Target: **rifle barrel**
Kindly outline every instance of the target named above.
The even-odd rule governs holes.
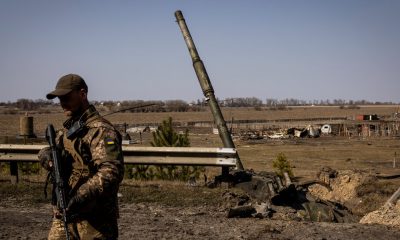
[[[68,229],[67,209],[65,191],[65,184],[62,175],[61,160],[57,145],[55,140],[56,136],[54,128],[52,124],[49,124],[46,130],[46,137],[51,149],[52,157],[54,165],[53,169],[55,178],[55,192],[57,199],[57,203],[62,212],[63,218],[64,227],[67,240],[70,240],[70,237]]]

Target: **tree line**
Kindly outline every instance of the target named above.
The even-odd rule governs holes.
[[[266,107],[275,108],[293,106],[308,106],[312,105],[317,106],[347,106],[378,105],[387,105],[400,104],[398,103],[361,100],[326,99],[324,100],[304,100],[292,98],[279,99],[271,98],[266,98],[264,101],[255,97],[240,97],[236,98],[217,99],[221,107],[252,107],[259,108]],[[127,108],[134,108],[127,111],[131,112],[177,112],[200,111],[204,111],[207,105],[207,101],[204,99],[198,99],[195,101],[187,102],[183,100],[146,100],[104,101],[92,101],[91,103],[97,106],[103,107],[113,111],[120,110]],[[27,99],[19,99],[14,102],[0,102],[0,106],[14,109],[29,111],[43,109],[58,105],[60,104],[56,101],[39,99],[35,100]],[[147,105],[152,104],[154,105],[140,108],[139,106]]]

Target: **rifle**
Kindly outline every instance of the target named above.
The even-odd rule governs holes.
[[[67,219],[67,215],[66,208],[67,210],[65,191],[66,186],[62,177],[62,173],[60,153],[59,153],[55,139],[56,137],[55,131],[53,125],[49,123],[46,130],[46,138],[50,146],[53,162],[54,167],[53,168],[54,175],[55,181],[53,184],[53,188],[55,188],[55,193],[57,200],[57,206],[61,209],[62,213],[62,220],[63,222],[67,240],[70,240],[70,237],[68,229]]]
[[[149,106],[153,106],[158,105],[160,104],[153,103],[149,104],[139,105],[123,109],[115,111],[112,112],[107,114],[103,115],[103,117],[114,114],[116,113],[125,111],[130,110],[141,108],[147,107]]]

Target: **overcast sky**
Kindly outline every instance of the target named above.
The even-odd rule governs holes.
[[[305,100],[334,99],[400,102],[400,0],[297,0],[257,1],[213,0],[191,1],[187,0],[131,1],[126,0],[108,1],[95,0],[71,1],[37,0],[33,1],[3,0],[0,4],[0,101],[14,101],[21,98],[44,99],[47,92],[52,91],[59,77],[68,73],[79,73],[89,85],[89,99],[94,100],[164,100],[179,99],[190,101],[203,98],[202,92],[195,74],[187,48],[173,14],[178,8],[182,11],[201,58],[205,65],[218,98],[240,97],[275,98],[279,99],[292,98]]]

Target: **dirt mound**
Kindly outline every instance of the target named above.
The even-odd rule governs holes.
[[[360,223],[367,224],[381,224],[395,227],[400,228],[400,200],[399,202],[398,200],[396,205],[387,205],[382,207],[375,211],[369,213],[363,217],[360,221]]]
[[[324,182],[330,186],[332,190],[331,191],[325,187],[320,185],[313,185],[309,187],[310,192],[321,199],[326,200],[337,202],[344,204],[359,197],[357,190],[360,186],[367,184],[373,181],[374,177],[367,173],[362,171],[352,170],[335,171],[328,167],[323,167],[317,175],[318,179]]]
[[[363,216],[367,213],[377,209],[378,207],[383,205],[384,201],[390,193],[390,189],[382,190],[383,183],[378,181],[378,179],[373,175],[366,171],[356,170],[345,170],[337,171],[327,167],[323,167],[317,175],[317,179],[328,184],[331,189],[329,189],[321,185],[312,185],[308,188],[311,194],[319,199],[341,203],[349,209],[355,214],[359,216]]]
[[[347,170],[337,171],[327,167],[323,167],[317,175],[318,179],[328,184],[331,189],[317,184],[312,185],[308,188],[311,194],[322,200],[331,201],[340,203],[350,210],[354,214],[360,217],[362,217],[368,213],[372,212],[383,206],[385,202],[395,191],[398,187],[398,183],[379,178],[375,175],[367,171],[355,170]]]

